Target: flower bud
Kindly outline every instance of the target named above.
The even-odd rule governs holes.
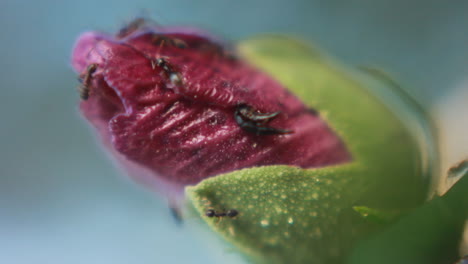
[[[319,167],[351,161],[351,156],[343,143],[321,118],[317,111],[307,107],[276,80],[248,63],[215,38],[196,30],[179,28],[168,28],[152,25],[143,20],[137,20],[113,35],[97,32],[86,32],[79,37],[72,54],[72,65],[80,75],[81,111],[85,118],[94,126],[104,143],[133,177],[157,189],[168,189],[181,191],[183,186],[197,183],[208,177],[240,169],[266,165],[290,165],[305,168]]]

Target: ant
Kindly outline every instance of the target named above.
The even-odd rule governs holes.
[[[78,79],[81,84],[78,88],[78,90],[80,94],[80,98],[83,100],[87,100],[89,97],[91,81],[92,76],[97,69],[97,64],[90,64],[86,69],[84,73],[80,75]]]
[[[278,116],[281,112],[265,113],[261,113],[256,110],[252,107],[244,104],[240,104],[236,109],[234,115],[235,120],[240,127],[246,131],[260,135],[290,134],[294,131],[283,129],[278,129],[266,126],[266,124]]]
[[[136,18],[126,25],[120,29],[118,33],[117,34],[117,38],[123,38],[131,34],[132,33],[148,24],[148,20],[144,18],[138,17],[140,18]]]
[[[225,212],[216,212],[216,211],[212,209],[209,209],[205,211],[205,216],[212,218],[213,217],[217,217],[219,218],[228,216],[227,217],[233,218],[238,215],[239,212],[237,210],[233,209],[228,210]]]
[[[157,66],[162,68],[169,78],[172,84],[176,85],[177,86],[181,86],[183,83],[181,74],[174,69],[173,67],[166,59],[162,58],[159,58],[154,61],[151,61],[153,69]]]
[[[165,36],[161,34],[157,34],[155,33],[152,38],[152,43],[155,45],[163,46],[167,44],[168,46],[172,46],[181,49],[186,49],[188,46],[188,44],[184,41],[181,39],[168,36]]]
[[[117,32],[116,37],[116,38],[121,39],[129,36],[137,31],[142,30],[146,30],[159,27],[158,26],[158,24],[154,21],[148,18],[142,17],[137,17],[125,25]]]

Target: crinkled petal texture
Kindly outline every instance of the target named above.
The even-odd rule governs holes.
[[[134,29],[123,36],[112,36],[96,32],[84,33],[79,39],[72,54],[72,63],[77,72],[85,75],[88,65],[97,64],[96,69],[89,78],[89,99],[81,101],[81,111],[97,130],[104,142],[137,179],[145,181],[165,182],[180,189],[187,184],[194,184],[208,177],[243,168],[275,164],[292,165],[304,168],[325,166],[349,161],[351,157],[343,143],[319,116],[316,110],[310,109],[274,79],[245,62],[212,38],[200,34],[183,31],[162,30],[155,27]],[[254,126],[267,127],[293,132],[265,134],[248,131],[235,117],[240,106],[249,106],[254,114],[279,112],[276,117],[267,123],[257,122]]]

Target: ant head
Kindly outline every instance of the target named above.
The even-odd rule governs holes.
[[[160,67],[164,67],[167,63],[167,61],[163,58],[158,58],[156,61],[156,65]]]
[[[207,211],[206,209],[205,215],[208,217],[214,217],[216,214],[214,210],[212,209],[208,209]]]

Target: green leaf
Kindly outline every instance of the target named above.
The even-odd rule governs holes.
[[[419,150],[414,136],[405,124],[367,87],[323,55],[300,42],[278,36],[267,36],[244,41],[238,48],[249,61],[276,78],[301,99],[308,106],[318,111],[322,119],[342,138],[354,158],[350,163],[321,168],[303,169],[290,166],[268,166],[240,170],[207,179],[195,186],[186,188],[187,198],[197,214],[207,223],[209,227],[234,245],[252,261],[260,263],[338,263],[349,252],[357,240],[379,227],[363,219],[352,208],[357,205],[393,210],[413,208],[424,201],[427,191],[427,183],[424,179],[425,169],[420,161],[425,159]],[[205,216],[206,209],[213,209],[220,213],[233,208],[240,213],[235,217],[211,218]]]

